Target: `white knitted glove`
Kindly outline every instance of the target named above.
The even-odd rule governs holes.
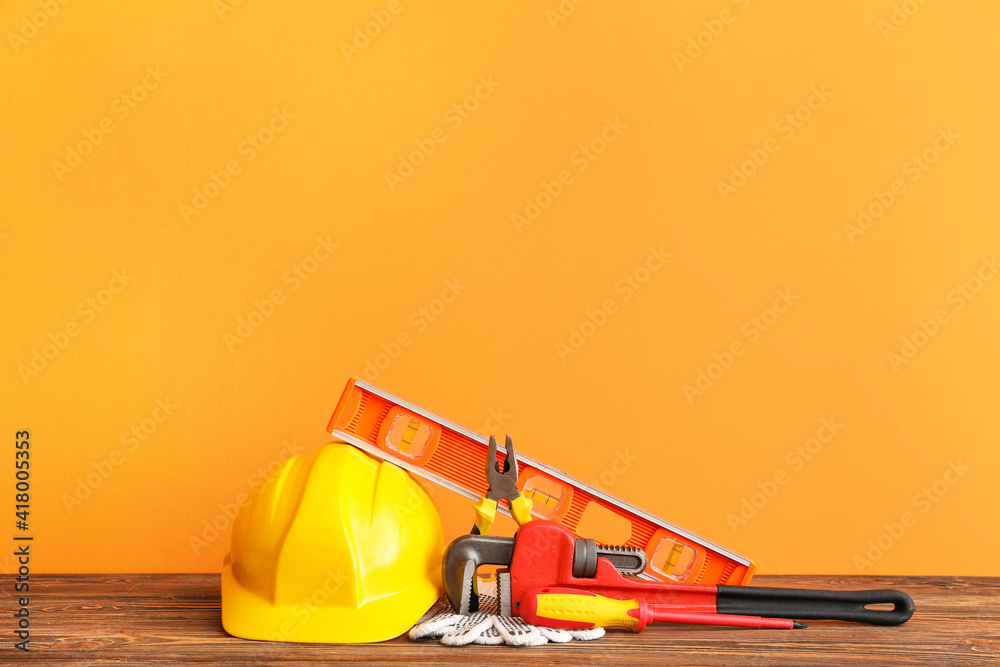
[[[552,642],[564,643],[574,639],[584,641],[595,640],[605,635],[604,628],[577,630],[563,630],[528,624],[519,617],[507,617],[498,615],[499,606],[495,582],[479,582],[479,611],[468,615],[457,614],[444,597],[431,612],[433,615],[418,623],[409,631],[410,640],[425,638],[440,640],[441,645],[452,646],[461,646],[473,643],[491,645],[505,644],[519,646],[537,646]]]

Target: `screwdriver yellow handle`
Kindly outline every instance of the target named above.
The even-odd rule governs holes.
[[[598,627],[622,627],[635,631],[641,631],[646,626],[638,599],[624,600],[611,599],[582,590],[563,588],[544,588],[526,594],[519,606],[520,615],[528,623],[550,627],[569,629],[580,629]]]

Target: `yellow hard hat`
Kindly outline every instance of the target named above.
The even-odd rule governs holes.
[[[376,460],[355,447],[339,441],[325,445],[312,454],[288,459],[259,485],[234,522],[230,552],[224,559],[222,577],[222,624],[229,634],[249,639],[314,643],[355,643],[383,641],[405,633],[440,596],[443,541],[441,521],[433,502],[409,474],[393,464]]]

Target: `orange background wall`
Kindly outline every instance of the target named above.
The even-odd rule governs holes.
[[[1000,198],[1000,10],[994,1],[805,3],[778,1],[443,3],[439,2],[287,3],[226,0],[171,3],[14,1],[1,6],[0,211],[4,469],[10,470],[15,431],[31,432],[35,567],[42,571],[212,571],[221,567],[232,511],[275,461],[326,443],[325,427],[347,378],[356,374],[471,428],[512,434],[520,450],[757,560],[760,572],[996,574],[1000,400]],[[469,529],[472,503],[437,491],[449,538]],[[0,482],[5,534],[13,532],[11,474]]]

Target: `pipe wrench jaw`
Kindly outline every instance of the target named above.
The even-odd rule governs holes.
[[[474,584],[477,569],[483,565],[510,566],[499,570],[497,585],[501,615],[518,615],[517,606],[525,590],[549,586],[566,585],[576,581],[579,588],[587,588],[601,572],[614,581],[626,581],[622,575],[641,573],[646,567],[645,553],[635,548],[598,546],[594,540],[578,538],[565,526],[549,521],[535,520],[522,525],[515,538],[480,535],[464,535],[452,542],[445,551],[442,568],[442,578],[446,596],[454,609],[462,615],[478,611],[478,598]]]
[[[512,562],[516,538],[482,535],[464,535],[453,541],[446,550],[442,562],[442,578],[445,594],[455,611],[460,614],[468,614],[478,610],[478,597],[473,587],[477,569],[482,565],[491,565],[506,566]],[[503,600],[510,601],[510,576],[498,576],[498,592]],[[506,584],[507,591],[499,591]]]

